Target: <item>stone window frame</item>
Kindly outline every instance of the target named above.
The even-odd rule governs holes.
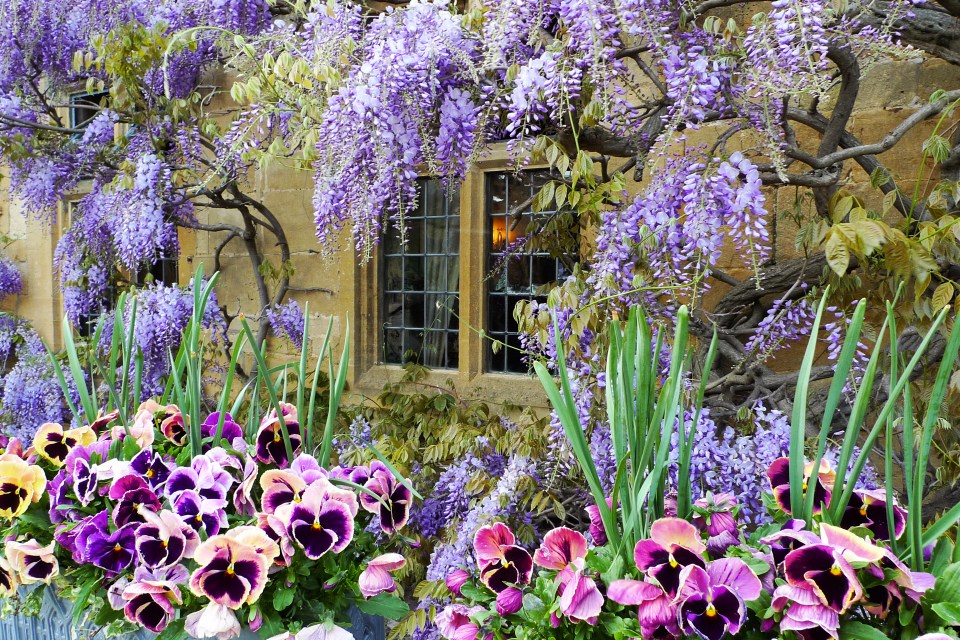
[[[487,217],[487,174],[514,170],[515,164],[503,144],[498,144],[487,158],[478,162],[466,175],[460,190],[460,320],[459,363],[457,369],[432,369],[421,382],[426,385],[444,386],[451,382],[463,398],[542,408],[548,407],[547,398],[538,380],[529,375],[488,371],[487,363],[491,340],[480,335],[488,316],[488,302],[485,278],[488,264],[489,223]],[[353,300],[345,302],[353,309],[351,325],[354,336],[350,381],[357,393],[374,398],[387,384],[400,382],[405,373],[402,365],[384,364],[380,361],[382,268],[379,248],[368,263],[363,266],[353,260]],[[544,163],[531,163],[523,169],[547,169]]]

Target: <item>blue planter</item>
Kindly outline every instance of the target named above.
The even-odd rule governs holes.
[[[75,635],[71,618],[72,604],[57,597],[48,589],[45,593],[40,615],[35,617],[11,616],[0,620],[0,640],[70,640],[80,635],[87,640],[103,640],[103,634],[93,635],[94,629],[88,628],[79,629],[80,634]],[[385,623],[383,618],[366,615],[353,607],[349,612],[352,624],[350,630],[356,640],[385,640]],[[152,640],[156,635],[146,630],[126,636],[125,640]],[[258,640],[259,636],[245,628],[238,640]]]

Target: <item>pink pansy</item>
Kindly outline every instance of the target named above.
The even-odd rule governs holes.
[[[585,621],[594,623],[599,615],[603,602],[603,597],[593,579],[583,575],[587,551],[587,541],[582,534],[566,527],[559,527],[548,532],[534,556],[534,561],[541,567],[558,571],[557,580],[560,587],[560,612],[575,621]]]
[[[474,539],[474,549],[478,563],[481,567],[494,561],[501,559],[503,547],[516,544],[515,534],[503,523],[497,522],[490,526],[480,528],[476,533]]]
[[[396,584],[390,573],[403,567],[406,561],[402,555],[395,553],[386,553],[370,561],[359,577],[358,582],[361,593],[366,598],[370,598],[380,593],[387,592],[392,592],[396,590]]]
[[[115,440],[119,440],[126,437],[128,430],[130,435],[136,442],[141,449],[149,447],[155,442],[155,430],[153,422],[153,414],[146,410],[141,410],[135,415],[132,423],[126,427],[119,425],[112,427],[111,432],[111,437]]]
[[[241,627],[233,611],[227,606],[211,602],[201,610],[188,615],[185,620],[185,632],[194,638],[201,639],[214,637],[220,640],[227,640],[241,636]]]
[[[192,574],[190,582],[190,589],[196,596],[204,596],[216,603],[237,609],[244,604],[252,604],[258,599],[267,583],[267,573],[272,561],[271,557],[258,552],[252,547],[224,535],[218,535],[210,538],[200,545],[195,552],[194,559],[199,566]]]
[[[281,566],[288,566],[295,553],[295,547],[291,538],[287,530],[287,525],[278,516],[271,514],[261,513],[257,515],[257,525],[262,531],[279,545],[280,555],[274,562]]]
[[[838,638],[839,614],[821,602],[819,595],[808,585],[796,586],[784,583],[774,591],[771,605],[775,612],[783,612],[783,617],[780,622],[780,629],[784,631],[794,631],[805,640],[812,640],[822,638],[824,634],[836,640]]]
[[[678,620],[678,603],[657,584],[629,579],[622,579],[612,582],[607,591],[607,596],[617,603],[628,606],[636,605],[638,609],[638,618],[644,638],[671,636],[675,637],[681,635]]]
[[[264,513],[272,514],[283,505],[301,501],[303,493],[308,484],[299,476],[289,471],[270,469],[260,476],[259,483],[263,491],[261,499],[261,506]]]
[[[685,520],[670,517],[660,519],[654,522],[651,528],[651,538],[639,541],[635,547],[634,556],[637,567],[659,583],[668,593],[675,594],[679,586],[679,576],[685,566],[694,565],[704,568],[705,564],[702,555],[706,548],[700,538],[700,534],[695,526]]]
[[[479,633],[479,627],[470,619],[471,615],[484,610],[484,607],[476,606],[471,608],[457,604],[452,604],[445,608],[436,615],[435,623],[441,635],[448,640],[477,640]]]
[[[485,586],[498,593],[509,586],[527,584],[532,574],[533,562],[529,552],[515,544],[515,535],[502,523],[495,523],[494,525],[480,528],[474,537],[474,547],[480,570],[480,580]]]

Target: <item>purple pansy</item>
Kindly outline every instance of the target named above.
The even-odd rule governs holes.
[[[259,427],[256,440],[256,456],[259,461],[266,464],[273,463],[282,469],[290,465],[291,461],[288,457],[282,431],[282,426],[275,410],[271,409],[263,419]],[[294,406],[286,403],[281,403],[282,418],[287,430],[293,454],[296,455],[301,446],[300,426],[297,420],[297,411]]]
[[[146,481],[155,492],[165,483],[170,474],[170,467],[160,454],[148,448],[142,450],[135,456],[131,462],[131,466],[132,470],[146,480]]]
[[[404,526],[408,520],[412,501],[412,492],[405,484],[399,481],[387,467],[377,460],[370,464],[370,475],[363,486],[379,496],[379,500],[365,492],[360,494],[360,501],[365,510],[379,515],[381,527],[385,533],[392,534]]]
[[[109,573],[118,573],[129,567],[134,561],[136,555],[135,550],[135,533],[136,525],[132,523],[122,526],[112,533],[106,530],[98,528],[87,536],[84,555],[86,561],[105,570]]]
[[[309,559],[318,559],[328,552],[338,553],[345,549],[353,538],[354,524],[354,514],[349,506],[343,502],[327,495],[325,483],[319,482],[308,487],[299,503],[295,503],[289,511],[288,530],[291,539],[299,545]]]
[[[175,565],[185,558],[191,557],[200,541],[196,531],[184,523],[180,517],[171,511],[164,510],[156,514],[151,513],[147,517],[147,521],[136,529],[136,539],[135,546],[139,559],[146,568],[159,569]]]
[[[197,492],[190,490],[184,490],[179,493],[173,503],[174,511],[186,524],[198,533],[202,532],[209,536],[217,535],[222,527],[227,527],[226,501],[218,499],[209,499],[201,497]]]

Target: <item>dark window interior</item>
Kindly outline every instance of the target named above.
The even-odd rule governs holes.
[[[524,237],[532,215],[531,199],[550,178],[550,170],[529,170],[517,173],[509,172],[488,173],[486,183],[486,202],[488,242],[487,319],[486,329],[490,337],[505,344],[495,353],[491,342],[486,346],[487,354],[486,370],[493,372],[516,373],[528,373],[529,367],[520,348],[518,325],[512,314],[517,303],[523,300],[546,301],[546,295],[537,295],[546,284],[563,281],[569,274],[562,262],[548,254],[529,250],[518,242]],[[520,220],[510,214],[525,203]],[[537,216],[546,216],[552,212],[540,212]]]
[[[91,94],[83,93],[70,95],[70,127],[74,129],[80,129],[85,127],[100,111],[106,104],[109,92],[100,92]]]
[[[459,359],[459,324],[460,242],[459,190],[451,189],[448,193],[441,181],[426,178],[418,180],[418,206],[405,214],[406,244],[402,246],[397,228],[388,226],[384,233],[382,251],[383,296],[382,300],[383,362],[393,364],[413,362],[434,368],[457,368]]]

